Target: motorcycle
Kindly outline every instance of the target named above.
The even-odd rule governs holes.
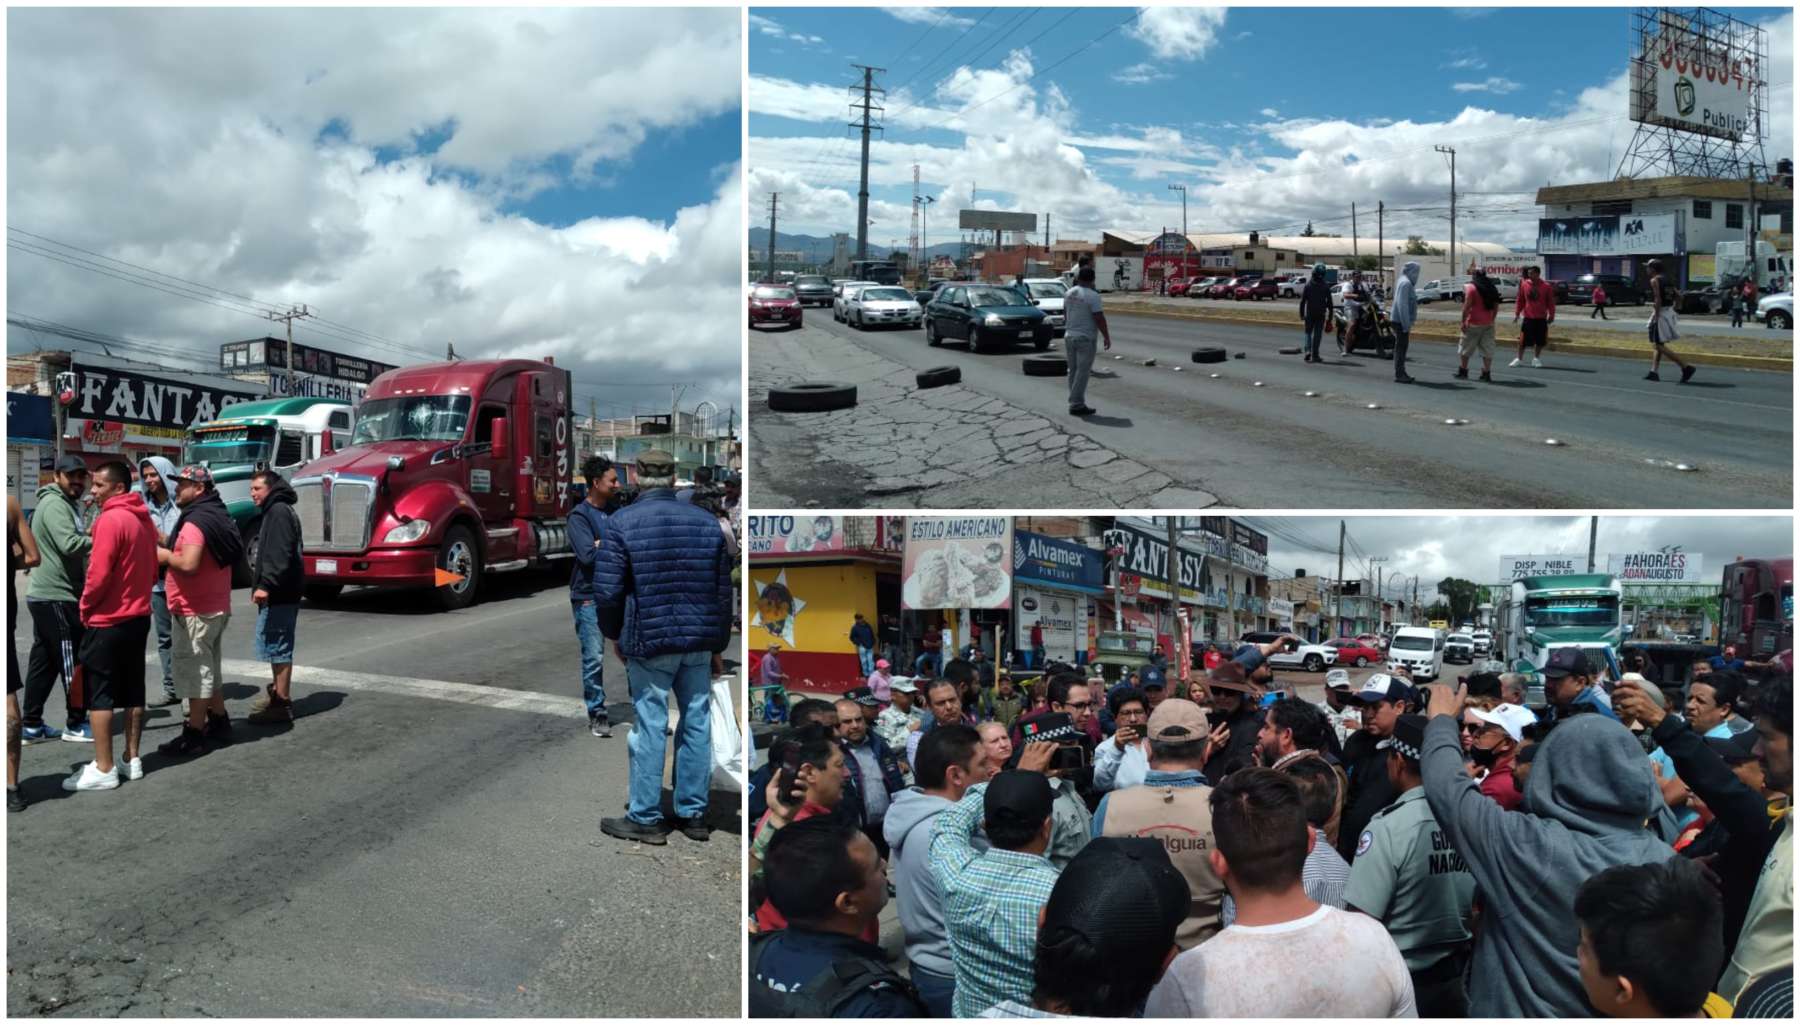
[[[1352,323],[1347,306],[1333,307],[1332,320],[1340,356],[1352,355],[1359,349],[1373,352],[1379,357],[1386,358],[1391,356],[1396,337],[1386,312],[1372,296],[1362,302],[1358,314]]]

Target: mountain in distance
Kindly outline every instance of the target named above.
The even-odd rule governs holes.
[[[810,257],[816,254],[818,259],[827,260],[833,251],[833,240],[829,237],[792,234],[776,231],[776,249],[783,251],[799,252]],[[767,252],[768,231],[766,227],[752,227],[748,233],[748,244],[751,251],[757,253]],[[933,257],[942,255],[957,258],[962,257],[962,243],[958,241],[931,244],[929,254]],[[876,244],[872,240],[868,246],[869,257],[873,259],[887,258],[890,254],[890,247]],[[848,248],[854,249],[853,238]]]

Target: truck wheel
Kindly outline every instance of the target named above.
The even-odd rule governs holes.
[[[319,584],[309,583],[304,586],[303,595],[307,602],[316,605],[328,604],[340,595],[344,584]]]
[[[803,412],[825,412],[854,407],[857,401],[857,388],[853,385],[834,383],[810,382],[780,388],[770,388],[767,400],[770,409],[776,411]]]
[[[455,583],[437,587],[435,593],[440,608],[447,612],[465,608],[474,604],[481,578],[480,552],[471,533],[466,527],[456,526],[447,531],[439,552],[437,563],[439,569],[460,575],[462,579]]]
[[[260,538],[260,519],[242,525],[240,530],[245,552],[245,559],[248,566],[251,579],[243,585],[254,588],[254,580],[257,569]]]
[[[1308,655],[1304,661],[1303,666],[1306,672],[1320,672],[1323,668],[1323,662],[1320,656],[1316,655]]]

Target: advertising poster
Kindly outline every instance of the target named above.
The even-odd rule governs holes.
[[[1503,555],[1500,560],[1498,580],[1508,583],[1525,577],[1581,574],[1586,572],[1586,555],[1549,555]]]
[[[748,517],[749,552],[752,556],[776,554],[807,554],[842,551],[845,547],[843,518],[827,516],[754,516]]]
[[[1656,549],[1613,554],[1609,556],[1608,570],[1621,584],[1668,583],[1703,583],[1703,554],[1684,552],[1680,546],[1668,546]]]
[[[1021,584],[1016,590],[1014,631],[1016,639],[1014,647],[1024,651],[1030,648],[1030,632],[1033,625],[1041,622],[1047,659],[1075,664],[1078,651],[1086,650],[1088,638],[1087,598]]]
[[[909,610],[968,609],[1009,609],[1012,605],[1012,522],[1010,517],[908,517],[902,572],[902,607]]]

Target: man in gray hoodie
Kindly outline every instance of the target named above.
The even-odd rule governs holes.
[[[175,500],[172,483],[177,471],[171,461],[161,456],[149,456],[138,462],[139,482],[132,489],[141,494],[150,514],[159,545],[170,546],[173,542],[173,532],[182,512]],[[151,598],[153,620],[162,675],[162,705],[176,705],[180,700],[174,689],[172,667],[173,621],[169,611],[164,586],[165,571],[159,567]]]
[[[954,971],[943,912],[943,896],[930,869],[929,850],[936,818],[961,800],[968,787],[988,780],[992,774],[978,731],[968,725],[956,724],[938,727],[925,735],[918,745],[914,769],[918,785],[897,793],[884,819],[884,835],[891,850],[890,865],[912,982],[934,1017],[953,1018]]]
[[[1404,263],[1398,276],[1390,314],[1390,321],[1395,333],[1393,360],[1395,379],[1397,383],[1413,383],[1414,379],[1406,373],[1406,361],[1410,332],[1417,319],[1417,304],[1416,288],[1421,271],[1420,264],[1414,260]]]
[[[1421,761],[1426,797],[1433,815],[1477,882],[1483,913],[1473,955],[1468,1012],[1472,1018],[1556,1018],[1596,1016],[1586,999],[1578,961],[1579,927],[1574,912],[1575,895],[1584,881],[1606,868],[1664,861],[1676,855],[1670,846],[1645,832],[1645,822],[1660,808],[1660,792],[1639,744],[1622,724],[1600,715],[1564,719],[1537,748],[1520,812],[1508,812],[1473,785],[1465,770],[1457,723],[1465,704],[1466,687],[1432,686]]]

